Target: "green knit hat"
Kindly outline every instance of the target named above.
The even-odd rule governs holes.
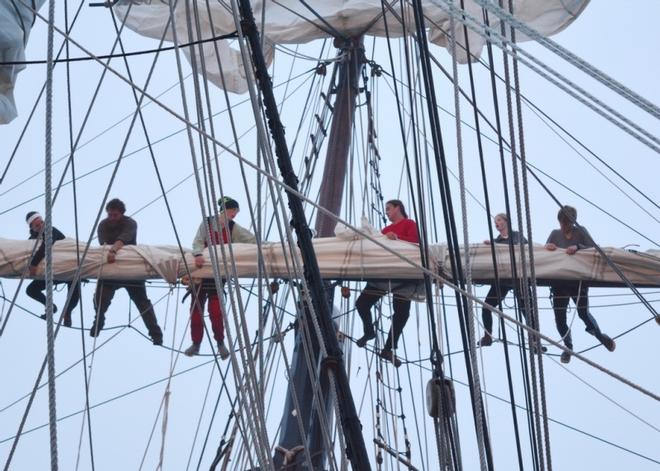
[[[218,204],[221,210],[234,209],[239,209],[239,203],[235,200],[228,196],[226,196],[218,200]]]

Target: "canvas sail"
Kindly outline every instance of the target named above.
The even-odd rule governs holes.
[[[314,239],[314,246],[322,276],[329,279],[372,280],[418,280],[423,278],[419,248],[416,244],[394,240],[378,235],[370,239],[357,236],[353,238],[335,237]],[[121,248],[113,264],[106,263],[108,247],[90,247],[81,268],[81,277],[91,279],[117,279],[128,280],[161,279],[173,284],[186,273],[186,264],[194,278],[213,278],[214,274],[207,248],[205,255],[206,264],[200,269],[195,268],[191,250],[184,247],[185,261],[180,248],[173,246],[134,245]],[[534,250],[536,278],[543,284],[559,280],[581,280],[591,285],[626,286],[602,256],[594,249],[579,250],[575,255],[568,255],[562,250],[548,251],[538,244]],[[270,278],[295,278],[299,276],[289,271],[292,254],[279,242],[264,242],[260,253],[253,244],[232,244],[233,262],[225,264],[221,260],[219,270],[220,276],[231,277],[234,273],[241,278],[253,278],[258,276],[260,262]],[[638,286],[660,286],[660,251],[652,250],[641,253],[607,247],[602,249],[632,283]],[[17,278],[26,273],[35,241],[0,239],[0,277]],[[53,261],[54,278],[58,280],[71,280],[78,267],[77,249],[84,253],[84,245],[70,238],[53,244]],[[491,284],[495,279],[490,245],[474,244],[469,247],[472,278],[478,282]],[[445,244],[430,245],[431,270],[449,279],[451,267],[448,250]],[[495,249],[499,277],[504,280],[512,276],[508,245],[496,244]],[[36,276],[43,276],[43,261]],[[520,268],[520,256],[516,248],[517,261]]]
[[[281,0],[276,2],[252,1],[255,17],[263,21],[264,53],[267,59],[272,59],[275,44],[299,44],[340,34],[349,37],[364,35],[385,36],[388,30],[391,37],[400,37],[404,31],[402,24],[391,15],[387,14],[387,26],[383,20],[381,0],[309,0],[302,2],[295,0]],[[149,0],[121,0],[114,9],[126,22],[126,26],[140,34],[160,40],[163,36],[168,41],[174,40],[173,27],[179,43],[188,43],[229,34],[237,30],[229,2],[211,2],[209,7],[205,0],[194,0],[190,2],[177,2],[171,22],[170,6],[164,2]],[[513,0],[514,11],[517,18],[547,37],[563,30],[583,11],[589,0]],[[227,41],[205,42],[201,47],[205,61],[207,77],[217,86],[236,93],[242,93],[247,90],[244,67],[238,49]],[[429,29],[429,41],[441,46],[449,48],[446,32],[450,31],[450,18],[444,0],[423,0],[423,7]],[[472,54],[479,55],[486,42],[481,36],[473,32],[467,32]],[[187,15],[196,7],[200,14],[199,28],[188,29]],[[465,0],[465,10],[481,19],[481,7],[471,0]],[[454,26],[458,43],[465,46],[463,26],[457,22]],[[457,58],[462,63],[467,62],[467,55],[459,46]],[[402,5],[397,1],[390,1],[391,8],[400,15]],[[409,21],[413,19],[411,7],[407,5],[405,14]],[[491,26],[499,28],[498,20],[492,17]],[[184,48],[184,53],[190,58],[191,48]],[[519,35],[518,40],[525,40],[525,36]],[[221,74],[218,58],[222,66]]]

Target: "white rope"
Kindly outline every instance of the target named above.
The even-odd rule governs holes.
[[[53,243],[52,212],[52,134],[53,112],[53,66],[55,7],[55,0],[49,0],[47,52],[46,104],[45,169],[45,210],[46,214],[44,231],[45,259],[46,303],[47,362],[49,405],[49,422],[51,471],[58,471],[57,431],[54,340],[53,325],[53,272],[52,247]]]
[[[171,31],[173,39],[178,75],[179,73],[181,98],[184,112],[185,121],[187,125],[186,129],[194,170],[199,204],[204,221],[206,221],[205,215],[204,200],[202,189],[202,183],[200,179],[197,162],[195,147],[192,134],[192,124],[190,119],[186,94],[181,80],[183,76],[179,46],[179,42],[175,22],[175,17],[174,6],[170,2],[169,7],[170,11]],[[251,420],[246,421],[242,410],[238,410],[237,419],[246,422],[247,429],[250,429],[253,437],[258,437],[259,433],[255,428],[255,423]],[[214,278],[216,281],[216,288],[219,293],[223,290],[218,288],[218,264],[216,260],[214,251],[209,251],[214,272]],[[256,454],[261,466],[264,466],[268,459],[260,449],[260,447],[257,447]],[[234,378],[238,381],[238,367],[232,360]],[[206,224],[207,232],[211,230],[207,222]],[[204,135],[209,136],[204,130],[200,130]],[[195,64],[191,63],[194,71]],[[196,73],[192,76],[197,79]],[[208,137],[215,140],[210,136]]]
[[[460,103],[456,40],[456,30],[454,26],[454,17],[450,15],[450,32],[452,57],[453,91],[455,114],[458,165],[461,211],[462,217],[464,252],[465,261],[464,274],[466,285],[466,292],[473,293],[471,271],[466,194],[462,141],[461,112]],[[484,471],[488,468],[485,449],[484,412],[481,391],[479,368],[476,352],[474,313],[474,306],[470,297],[466,297],[467,304],[466,308],[468,333],[467,337],[468,349],[472,373],[474,410],[475,425],[478,442],[479,459],[481,470]]]
[[[656,152],[660,153],[660,139],[633,122],[575,83],[554,70],[526,51],[513,43],[494,29],[485,25],[464,10],[456,8],[449,0],[433,0],[435,4],[449,13],[459,21],[481,36],[499,47],[508,54],[512,53],[506,49],[509,47],[519,53],[518,60],[569,95]]]
[[[514,28],[520,31],[530,38],[533,39],[593,78],[597,80],[615,92],[628,100],[656,118],[660,119],[660,108],[654,104],[598,69],[594,66],[552,40],[544,36],[537,31],[508,12],[495,3],[484,0],[475,0],[479,5],[489,10]]]

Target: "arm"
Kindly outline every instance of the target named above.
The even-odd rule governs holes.
[[[579,234],[578,241],[578,249],[582,249],[595,247],[595,243],[588,231],[584,227],[580,226],[577,230]]]
[[[545,249],[548,250],[553,251],[557,249],[557,247],[555,237],[555,232],[557,231],[552,231],[547,240],[545,245]]]
[[[195,236],[192,244],[193,254],[195,258],[195,265],[199,268],[203,267],[204,262],[204,258],[202,254],[205,245],[207,228],[204,220],[199,226]]]
[[[36,268],[39,264],[45,257],[45,242],[42,236],[36,236],[40,241],[40,245],[31,260],[30,265],[31,268],[34,267],[36,273]],[[58,241],[64,239],[65,237],[62,232],[61,232],[53,226],[52,231],[52,240],[53,244]],[[33,276],[32,269],[31,269],[30,271]]]
[[[40,234],[37,238],[37,242],[39,245],[38,249],[35,252],[31,260],[30,265],[30,274],[33,275],[36,273],[36,268],[39,264],[45,257],[45,244],[42,236]]]
[[[122,247],[128,243],[137,239],[137,225],[136,221],[131,218],[126,218],[123,223],[120,233],[116,237],[117,241],[113,243],[113,248],[118,250]]]
[[[235,223],[232,230],[231,235],[232,242],[241,243],[245,243],[256,244],[256,239],[255,235],[248,230],[239,225],[240,224]]]
[[[406,239],[405,240],[415,243],[419,243],[419,238],[417,224],[413,221],[407,225],[407,226],[405,234]]]
[[[125,245],[127,241],[135,240],[137,233],[137,224],[134,220],[130,218],[126,218],[123,225],[122,229],[116,240],[112,245],[108,253],[107,258],[108,263],[114,263],[116,256],[117,252]]]

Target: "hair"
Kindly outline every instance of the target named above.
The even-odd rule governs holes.
[[[494,219],[499,218],[504,219],[507,223],[509,222],[509,218],[507,214],[505,213],[499,213],[495,215]]]
[[[111,200],[106,204],[105,209],[107,211],[111,210],[115,210],[119,211],[122,215],[125,213],[126,209],[124,202],[117,198],[115,198]]]
[[[39,213],[36,211],[31,211],[27,213],[25,218],[26,222],[34,215]]]
[[[397,199],[393,199],[386,202],[386,205],[389,204],[400,209],[400,211],[404,218],[408,218],[408,216],[406,212],[405,207],[402,201]]]
[[[557,217],[559,222],[569,225],[574,225],[577,220],[577,211],[573,206],[564,205],[558,212]]]

